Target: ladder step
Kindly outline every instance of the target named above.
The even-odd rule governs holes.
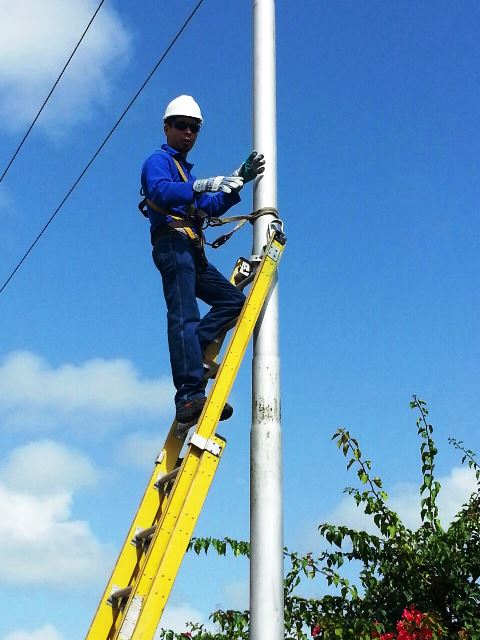
[[[133,542],[134,544],[143,543],[147,541],[154,533],[156,529],[156,526],[152,526],[150,527],[145,529],[141,529],[137,531],[134,537]]]
[[[180,466],[174,469],[170,472],[162,475],[158,478],[155,484],[156,489],[161,489],[171,481],[177,477],[180,467]]]
[[[132,592],[133,586],[129,586],[124,588],[114,588],[107,602],[114,607],[118,607],[120,601],[128,598]]]

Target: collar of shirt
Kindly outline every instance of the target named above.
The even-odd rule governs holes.
[[[190,172],[194,165],[193,164],[188,162],[181,154],[181,153],[166,144],[161,145],[161,149],[176,159],[187,168],[189,172]]]

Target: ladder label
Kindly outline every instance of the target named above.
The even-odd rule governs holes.
[[[128,610],[127,614],[123,623],[119,635],[119,640],[131,640],[137,622],[140,614],[143,598],[137,595],[133,598]]]

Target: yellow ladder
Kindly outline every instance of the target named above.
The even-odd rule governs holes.
[[[215,433],[222,409],[228,397],[256,323],[263,307],[285,246],[286,238],[275,222],[271,224],[269,238],[258,266],[250,278],[245,275],[242,262],[237,263],[234,279],[243,280],[243,286],[253,277],[252,285],[234,329],[228,346],[194,433],[187,441],[187,449],[183,459],[179,458],[188,432],[181,432],[174,420],[161,452],[155,462],[155,467],[88,632],[85,640],[152,640],[187,548],[226,443],[224,439]],[[215,358],[221,346],[221,340],[211,344],[206,356]]]

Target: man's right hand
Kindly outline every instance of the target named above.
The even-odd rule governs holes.
[[[226,193],[237,192],[243,187],[244,181],[242,177],[238,176],[219,176],[211,178],[195,180],[193,184],[193,190],[198,193],[205,192],[215,192],[222,191]]]

